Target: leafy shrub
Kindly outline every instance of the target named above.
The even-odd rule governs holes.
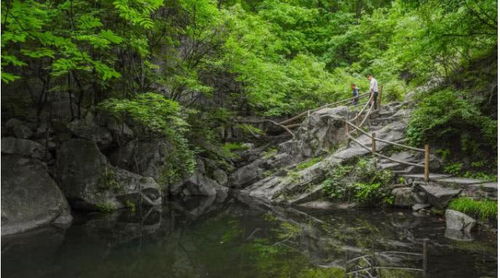
[[[451,201],[448,207],[451,209],[462,212],[473,217],[478,218],[482,220],[493,220],[497,219],[497,202],[489,200],[474,200],[470,198],[465,197],[461,197]]]
[[[402,81],[396,80],[392,80],[384,84],[383,90],[383,94],[382,96],[385,102],[400,101],[402,100],[404,96],[407,89],[404,82]]]
[[[444,172],[446,173],[457,176],[460,175],[463,169],[463,163],[457,162],[455,163],[450,164],[446,166],[445,165]]]
[[[335,168],[323,182],[323,189],[326,195],[333,199],[358,203],[360,205],[369,207],[381,205],[392,204],[393,200],[389,188],[385,186],[392,180],[393,174],[389,171],[381,171],[375,168],[372,162],[365,159],[361,159],[353,166],[339,166]]]
[[[417,146],[421,146],[426,143],[431,144],[436,144],[452,151],[450,152],[467,154],[473,156],[480,157],[485,154],[497,151],[497,141],[496,134],[491,130],[496,129],[497,121],[482,115],[478,108],[466,100],[462,92],[446,90],[436,92],[430,96],[425,96],[414,111],[407,130],[407,136],[411,144]]]
[[[161,183],[171,184],[193,171],[195,166],[194,153],[189,147],[188,141],[184,135],[189,126],[183,118],[180,109],[180,105],[176,102],[168,99],[160,94],[150,92],[137,95],[131,99],[108,99],[100,104],[100,108],[109,112],[118,119],[123,121],[128,117],[145,129],[143,135],[160,136],[165,136],[172,143],[172,148],[163,169],[162,179]]]

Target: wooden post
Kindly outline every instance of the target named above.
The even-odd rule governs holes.
[[[375,133],[372,133],[371,140],[372,138],[372,142],[371,149],[373,155],[376,151],[376,146]]]
[[[429,180],[429,157],[430,155],[429,150],[429,146],[430,145],[426,144],[424,150],[425,148],[424,165],[424,174],[425,182],[428,182]]]

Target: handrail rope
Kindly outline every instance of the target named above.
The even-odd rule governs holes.
[[[345,102],[352,101],[353,97],[345,99],[332,103],[326,104],[317,108],[313,109],[310,109],[290,118],[283,121],[279,122],[279,124],[285,124],[297,119],[309,113],[314,112],[332,105],[340,104]],[[362,94],[361,93],[358,97],[360,98],[365,96],[369,94],[369,92],[366,93]]]
[[[370,102],[372,101],[373,95],[371,95],[369,99],[364,106],[359,112],[352,120],[351,118],[351,121],[355,121],[364,111],[367,107]]]
[[[425,150],[420,148],[413,147],[401,144],[394,142],[388,141],[380,138],[374,137],[375,140],[378,141],[394,145],[412,150],[421,152],[425,152]],[[345,122],[355,129],[356,129],[365,135],[371,137],[371,135],[357,126],[348,121]]]
[[[360,122],[359,127],[362,127],[365,122],[370,115],[374,106],[374,102],[373,101],[365,116],[361,123]]]
[[[397,163],[404,164],[411,166],[420,167],[425,167],[424,165],[420,164],[413,163],[409,162],[402,161],[395,159],[392,158],[376,152],[372,152],[372,150],[364,145],[349,134],[348,133],[347,137],[359,145],[363,148],[369,151],[373,154],[378,156],[392,161]]]

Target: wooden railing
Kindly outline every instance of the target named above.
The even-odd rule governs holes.
[[[356,143],[376,156],[398,163],[410,166],[419,167],[424,169],[424,178],[427,183],[429,180],[429,162],[430,154],[429,145],[425,144],[424,148],[417,148],[395,142],[388,141],[381,138],[377,138],[374,133],[370,134],[361,128],[365,123],[372,112],[376,101],[380,110],[382,95],[383,86],[382,85],[377,100],[373,100],[373,96],[368,92],[359,95],[359,100],[366,96],[370,95],[368,101],[364,104],[362,109],[358,112],[354,118],[350,119],[348,114],[346,115],[345,124],[346,137],[351,141]],[[424,153],[424,163],[421,164],[398,160],[379,153],[376,150],[376,141],[396,146],[410,150]],[[352,97],[324,105],[317,108],[308,110],[298,114],[288,119],[278,122],[270,120],[250,121],[246,121],[247,123],[268,122],[281,127],[284,129],[295,139],[295,135],[290,129],[300,126],[300,123],[293,123],[297,120],[305,116],[317,111],[334,105],[338,105],[352,102],[353,98]],[[351,133],[357,133],[359,132],[371,138],[371,148],[366,146],[351,135]],[[364,116],[358,125],[352,123],[361,119],[363,114],[366,114]],[[362,103],[353,105],[354,106],[362,105]],[[350,131],[350,127],[352,127],[352,131]]]
[[[375,133],[370,134],[361,128],[371,113],[374,103],[371,97],[370,98],[361,111],[352,119],[347,118],[345,121],[345,127],[346,137],[350,140],[354,142],[363,148],[369,151],[374,155],[394,162],[410,166],[419,167],[424,169],[424,178],[427,183],[429,180],[429,173],[430,175],[429,167],[430,151],[428,143],[422,148],[417,148],[395,142],[388,141],[381,138],[377,138]],[[395,159],[382,154],[376,151],[376,143],[377,141],[396,146],[410,150],[424,153],[424,164],[419,164]],[[356,133],[359,132],[371,138],[371,148],[366,146],[351,135],[351,133]],[[356,125],[352,122],[358,119],[365,111],[369,103],[371,103],[370,108],[366,112],[365,116],[359,125]],[[349,127],[354,128],[351,132]],[[380,107],[380,98],[379,103],[379,109]]]

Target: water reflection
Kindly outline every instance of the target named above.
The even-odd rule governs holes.
[[[168,202],[163,207],[104,215],[75,215],[76,222],[66,231],[48,229],[16,237],[2,238],[2,276],[7,277],[226,277],[346,277],[345,269],[346,261],[366,255],[366,260],[351,261],[347,271],[372,267],[371,273],[359,273],[358,277],[422,277],[421,272],[398,269],[380,269],[374,272],[374,266],[405,266],[409,268],[422,267],[422,258],[408,258],[392,251],[415,253],[422,252],[422,240],[429,238],[428,250],[427,277],[472,277],[487,276],[496,277],[496,239],[468,242],[455,242],[444,237],[444,220],[433,217],[418,217],[402,211],[346,210],[323,211],[301,210],[288,207],[270,206],[241,195],[235,195],[224,200],[213,198],[193,198],[180,202]]]

